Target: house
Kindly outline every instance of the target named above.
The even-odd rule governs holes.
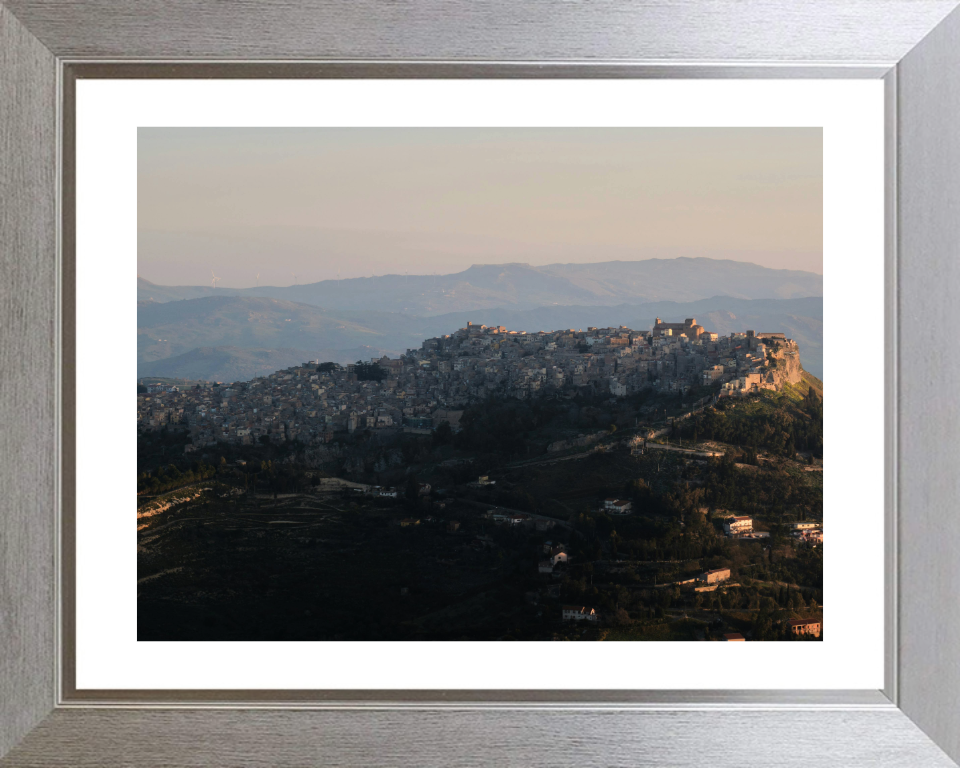
[[[704,386],[708,386],[719,380],[723,377],[725,370],[723,365],[715,365],[704,370],[701,375],[701,381]]]
[[[794,619],[788,621],[788,628],[793,635],[803,635],[807,634],[819,637],[821,633],[821,621],[813,619]]]
[[[573,606],[565,605],[562,609],[562,621],[586,621],[597,622],[599,618],[599,614],[595,608],[582,606]]]
[[[549,560],[543,560],[538,562],[538,572],[541,574],[552,574],[554,567],[553,563]]]
[[[387,488],[381,488],[379,491],[379,496],[385,498],[397,498],[398,494],[395,487],[391,487]]]
[[[700,575],[699,580],[704,583],[709,584],[713,584],[729,580],[731,574],[729,568],[720,568],[706,571]]]
[[[568,555],[563,546],[559,546],[551,549],[549,554],[551,563],[555,565],[560,562],[564,563],[568,563]]]
[[[820,527],[820,524],[815,522],[794,522],[788,524],[788,528],[792,531],[798,531],[811,530]]]
[[[803,531],[797,531],[792,533],[791,535],[799,539],[799,541],[806,543],[823,543],[823,530],[805,530]]]
[[[632,502],[630,501],[617,499],[605,499],[604,504],[603,511],[611,515],[622,516],[632,514]]]
[[[723,524],[726,535],[731,536],[736,536],[747,532],[752,531],[752,518],[745,516],[733,516],[725,518]]]
[[[741,642],[746,641],[742,634],[738,633],[728,633],[723,635],[723,640],[729,642]]]
[[[626,515],[632,513],[632,502],[614,498],[608,498],[604,500],[602,511],[612,515]]]
[[[415,526],[420,524],[420,520],[413,518],[405,518],[400,520],[400,527],[408,527]]]
[[[446,527],[447,532],[451,533],[455,533],[459,529],[460,525],[460,521],[448,521]]]

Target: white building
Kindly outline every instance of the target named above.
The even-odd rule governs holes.
[[[594,608],[582,606],[563,606],[562,613],[562,619],[565,621],[586,621],[597,622],[599,618],[599,614]]]
[[[605,502],[603,511],[611,515],[620,516],[628,515],[632,513],[632,501],[615,499],[611,500],[607,499]]]
[[[632,513],[632,502],[614,498],[608,498],[604,500],[603,511],[612,515],[627,515]]]
[[[725,519],[723,524],[726,535],[731,536],[735,536],[752,531],[752,519],[747,516],[732,516]]]
[[[713,584],[729,580],[731,575],[729,568],[724,568],[705,571],[699,578],[700,581],[706,584]]]

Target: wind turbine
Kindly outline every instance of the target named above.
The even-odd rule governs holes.
[[[212,279],[211,284],[214,291],[216,287],[216,283],[221,280],[221,278],[216,276],[212,269],[211,271]]]
[[[260,273],[257,273],[256,278],[256,286],[259,287],[259,281]]]
[[[298,276],[295,274],[291,273],[292,276],[294,280],[294,284],[297,285],[298,285]]]

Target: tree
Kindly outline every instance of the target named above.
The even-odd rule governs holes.
[[[628,612],[622,608],[618,608],[613,614],[611,618],[611,623],[615,626],[629,626],[632,622]]]
[[[408,478],[405,490],[405,498],[409,501],[416,502],[419,496],[419,483],[417,478],[414,474]]]
[[[358,381],[375,381],[380,382],[385,378],[386,373],[378,363],[365,363],[358,360],[355,365],[354,371],[357,376]]]
[[[808,392],[804,398],[804,409],[809,413],[812,418],[817,419],[822,418],[822,402],[816,393],[812,386],[808,388]]]
[[[453,440],[453,431],[448,421],[442,421],[434,431],[433,438],[434,444],[438,446],[449,445]]]

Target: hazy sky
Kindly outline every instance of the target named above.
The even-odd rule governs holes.
[[[138,273],[160,284],[209,284],[213,269],[227,288],[255,285],[288,285],[341,277],[458,272],[476,263],[525,262],[535,264],[700,256],[751,261],[768,267],[822,272],[822,131],[818,129],[611,128],[588,129],[377,129],[200,129],[138,129]]]

